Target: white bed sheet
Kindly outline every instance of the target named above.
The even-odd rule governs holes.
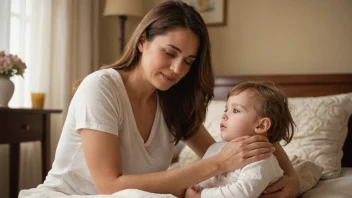
[[[316,186],[312,189],[302,195],[301,198],[352,198],[352,168],[342,168],[341,172],[340,177],[333,179],[324,180],[320,180]],[[130,189],[118,192],[112,195],[76,196],[70,196],[42,189],[34,189],[27,191],[22,191],[20,198],[82,198],[176,198],[169,194],[156,194],[138,190]]]
[[[35,189],[26,190],[22,190],[19,195],[19,198],[176,198],[176,197],[170,194],[157,194],[144,191],[135,189],[128,189],[117,192],[111,195],[67,195],[47,189],[43,188],[33,188]]]
[[[316,186],[312,189],[302,195],[302,198],[352,198],[352,168],[342,168],[341,174],[338,178],[325,180],[320,180]]]

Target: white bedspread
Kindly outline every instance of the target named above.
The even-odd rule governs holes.
[[[20,192],[19,198],[176,198],[176,197],[170,194],[157,194],[143,191],[135,189],[128,189],[117,192],[111,195],[67,195],[42,188],[38,188],[38,189],[25,190]]]
[[[342,168],[341,174],[338,178],[325,180],[320,180],[316,186],[312,189],[302,195],[302,198],[351,198],[352,196],[352,168]]]
[[[320,180],[314,188],[303,194],[301,198],[352,198],[352,168],[342,168],[340,177],[334,179],[324,180]],[[61,193],[55,192],[41,188],[35,189],[21,191],[19,198],[177,198],[170,194],[156,194],[134,189],[129,189],[118,192],[111,195],[66,195]]]

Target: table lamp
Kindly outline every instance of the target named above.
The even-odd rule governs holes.
[[[125,44],[125,21],[127,20],[127,16],[144,16],[143,4],[142,0],[106,0],[105,5],[103,16],[108,16],[115,15],[119,16],[120,21],[121,33],[120,44],[121,42],[120,49],[120,53],[122,54]]]

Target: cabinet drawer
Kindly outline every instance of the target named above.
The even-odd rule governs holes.
[[[20,113],[22,114],[16,113],[12,113],[6,112],[8,113],[0,113],[0,124],[1,128],[0,129],[2,137],[0,139],[0,143],[11,143],[29,141],[35,141],[43,139],[44,116],[42,114]]]

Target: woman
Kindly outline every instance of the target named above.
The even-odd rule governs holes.
[[[71,195],[76,194],[80,195],[109,194],[126,189],[132,188],[155,193],[172,193],[182,195],[184,189],[218,174],[240,168],[249,163],[266,158],[274,150],[271,144],[265,138],[258,136],[238,140],[241,146],[229,143],[220,154],[179,169],[166,171],[171,161],[174,144],[183,139],[199,156],[203,156],[207,149],[214,141],[202,125],[205,118],[206,108],[213,96],[214,78],[212,68],[208,31],[200,15],[191,7],[180,1],[167,1],[154,7],[143,19],[134,32],[121,59],[117,62],[87,76],[79,86],[71,102],[52,168],[43,184],[38,187]],[[295,186],[298,181],[290,162],[280,146],[276,146],[276,155],[287,176],[274,186],[274,190],[282,190],[279,195],[295,196],[298,192]],[[22,194],[28,194],[28,190]]]

